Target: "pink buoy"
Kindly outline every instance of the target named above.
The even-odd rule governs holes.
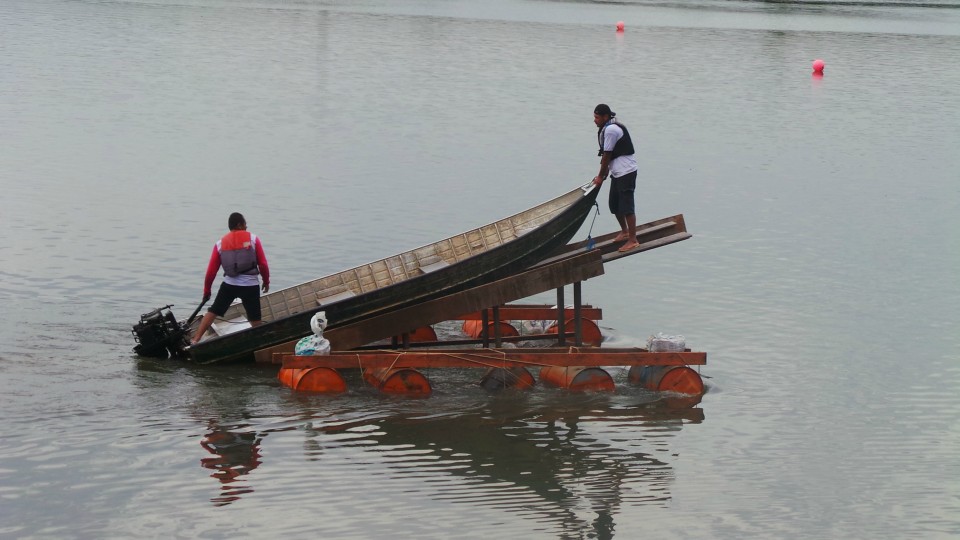
[[[815,59],[812,64],[813,72],[816,73],[822,73],[824,69],[825,65],[824,61],[821,59]]]
[[[625,27],[625,23],[622,21],[618,21],[616,24],[616,28],[618,32],[623,32]]]

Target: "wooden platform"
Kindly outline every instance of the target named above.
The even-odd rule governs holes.
[[[431,393],[431,383],[418,369],[457,368],[480,368],[488,370],[479,384],[489,390],[508,387],[526,389],[535,383],[528,369],[537,367],[543,384],[573,391],[615,391],[615,382],[604,366],[630,366],[630,382],[657,391],[701,394],[704,388],[699,374],[687,366],[706,365],[706,353],[687,350],[679,352],[653,352],[640,348],[582,347],[584,324],[595,330],[598,345],[603,339],[594,321],[603,318],[600,308],[582,305],[581,290],[583,281],[603,275],[605,263],[690,238],[681,214],[638,226],[638,248],[621,253],[614,233],[567,246],[527,270],[473,288],[387,312],[324,332],[335,352],[321,356],[298,356],[293,353],[296,341],[257,351],[257,361],[281,364],[280,380],[295,390],[322,392],[339,391],[346,387],[341,370],[359,369],[365,381],[382,392],[422,398]],[[412,344],[407,337],[414,331],[443,321],[480,321],[469,334],[475,337],[480,326],[480,339],[432,341]],[[518,320],[558,321],[555,333],[501,337],[501,322]],[[557,299],[555,306],[511,303],[555,288]],[[557,343],[552,347],[504,348],[503,342],[550,339]],[[566,307],[564,287],[573,284],[573,309]],[[376,344],[392,338],[391,349]],[[436,339],[436,333],[427,327],[429,339]],[[482,347],[460,348],[468,344]]]

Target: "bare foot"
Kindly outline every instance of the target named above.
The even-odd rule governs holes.
[[[632,242],[628,242],[618,249],[618,252],[623,253],[631,251],[639,247],[640,245],[638,242],[634,241]]]
[[[626,232],[621,231],[613,240],[613,242],[618,242],[627,240],[629,238],[629,234]]]

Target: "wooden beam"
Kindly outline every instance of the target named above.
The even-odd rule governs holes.
[[[603,259],[604,263],[609,262],[625,257],[678,242],[693,237],[688,233],[678,233],[653,240],[641,243],[638,247],[627,252],[612,251],[604,254]]]
[[[681,213],[667,218],[663,218],[636,226],[637,232],[636,238],[641,245],[659,239],[680,234],[684,236],[673,241],[679,241],[691,237],[686,230],[684,217]],[[546,264],[587,251],[588,241],[584,240],[576,243],[570,243],[552,254],[540,264]],[[604,254],[618,254],[617,250],[623,242],[613,242],[614,238],[620,233],[618,231],[593,238],[594,248]],[[647,250],[639,248],[622,255],[617,255],[614,259]],[[668,244],[652,244],[648,249]]]

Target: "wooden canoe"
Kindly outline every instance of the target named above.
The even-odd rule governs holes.
[[[431,244],[261,296],[262,325],[230,332],[224,321],[243,320],[245,316],[241,304],[231,306],[222,319],[217,321],[198,344],[185,349],[184,353],[199,364],[252,358],[253,351],[293,340],[311,333],[310,320],[315,312],[325,311],[330,329],[499,279],[537,263],[568,242],[579,229],[595,203],[599,188],[589,183],[563,195],[519,213]],[[199,321],[194,321],[187,331],[188,337],[194,333]]]

